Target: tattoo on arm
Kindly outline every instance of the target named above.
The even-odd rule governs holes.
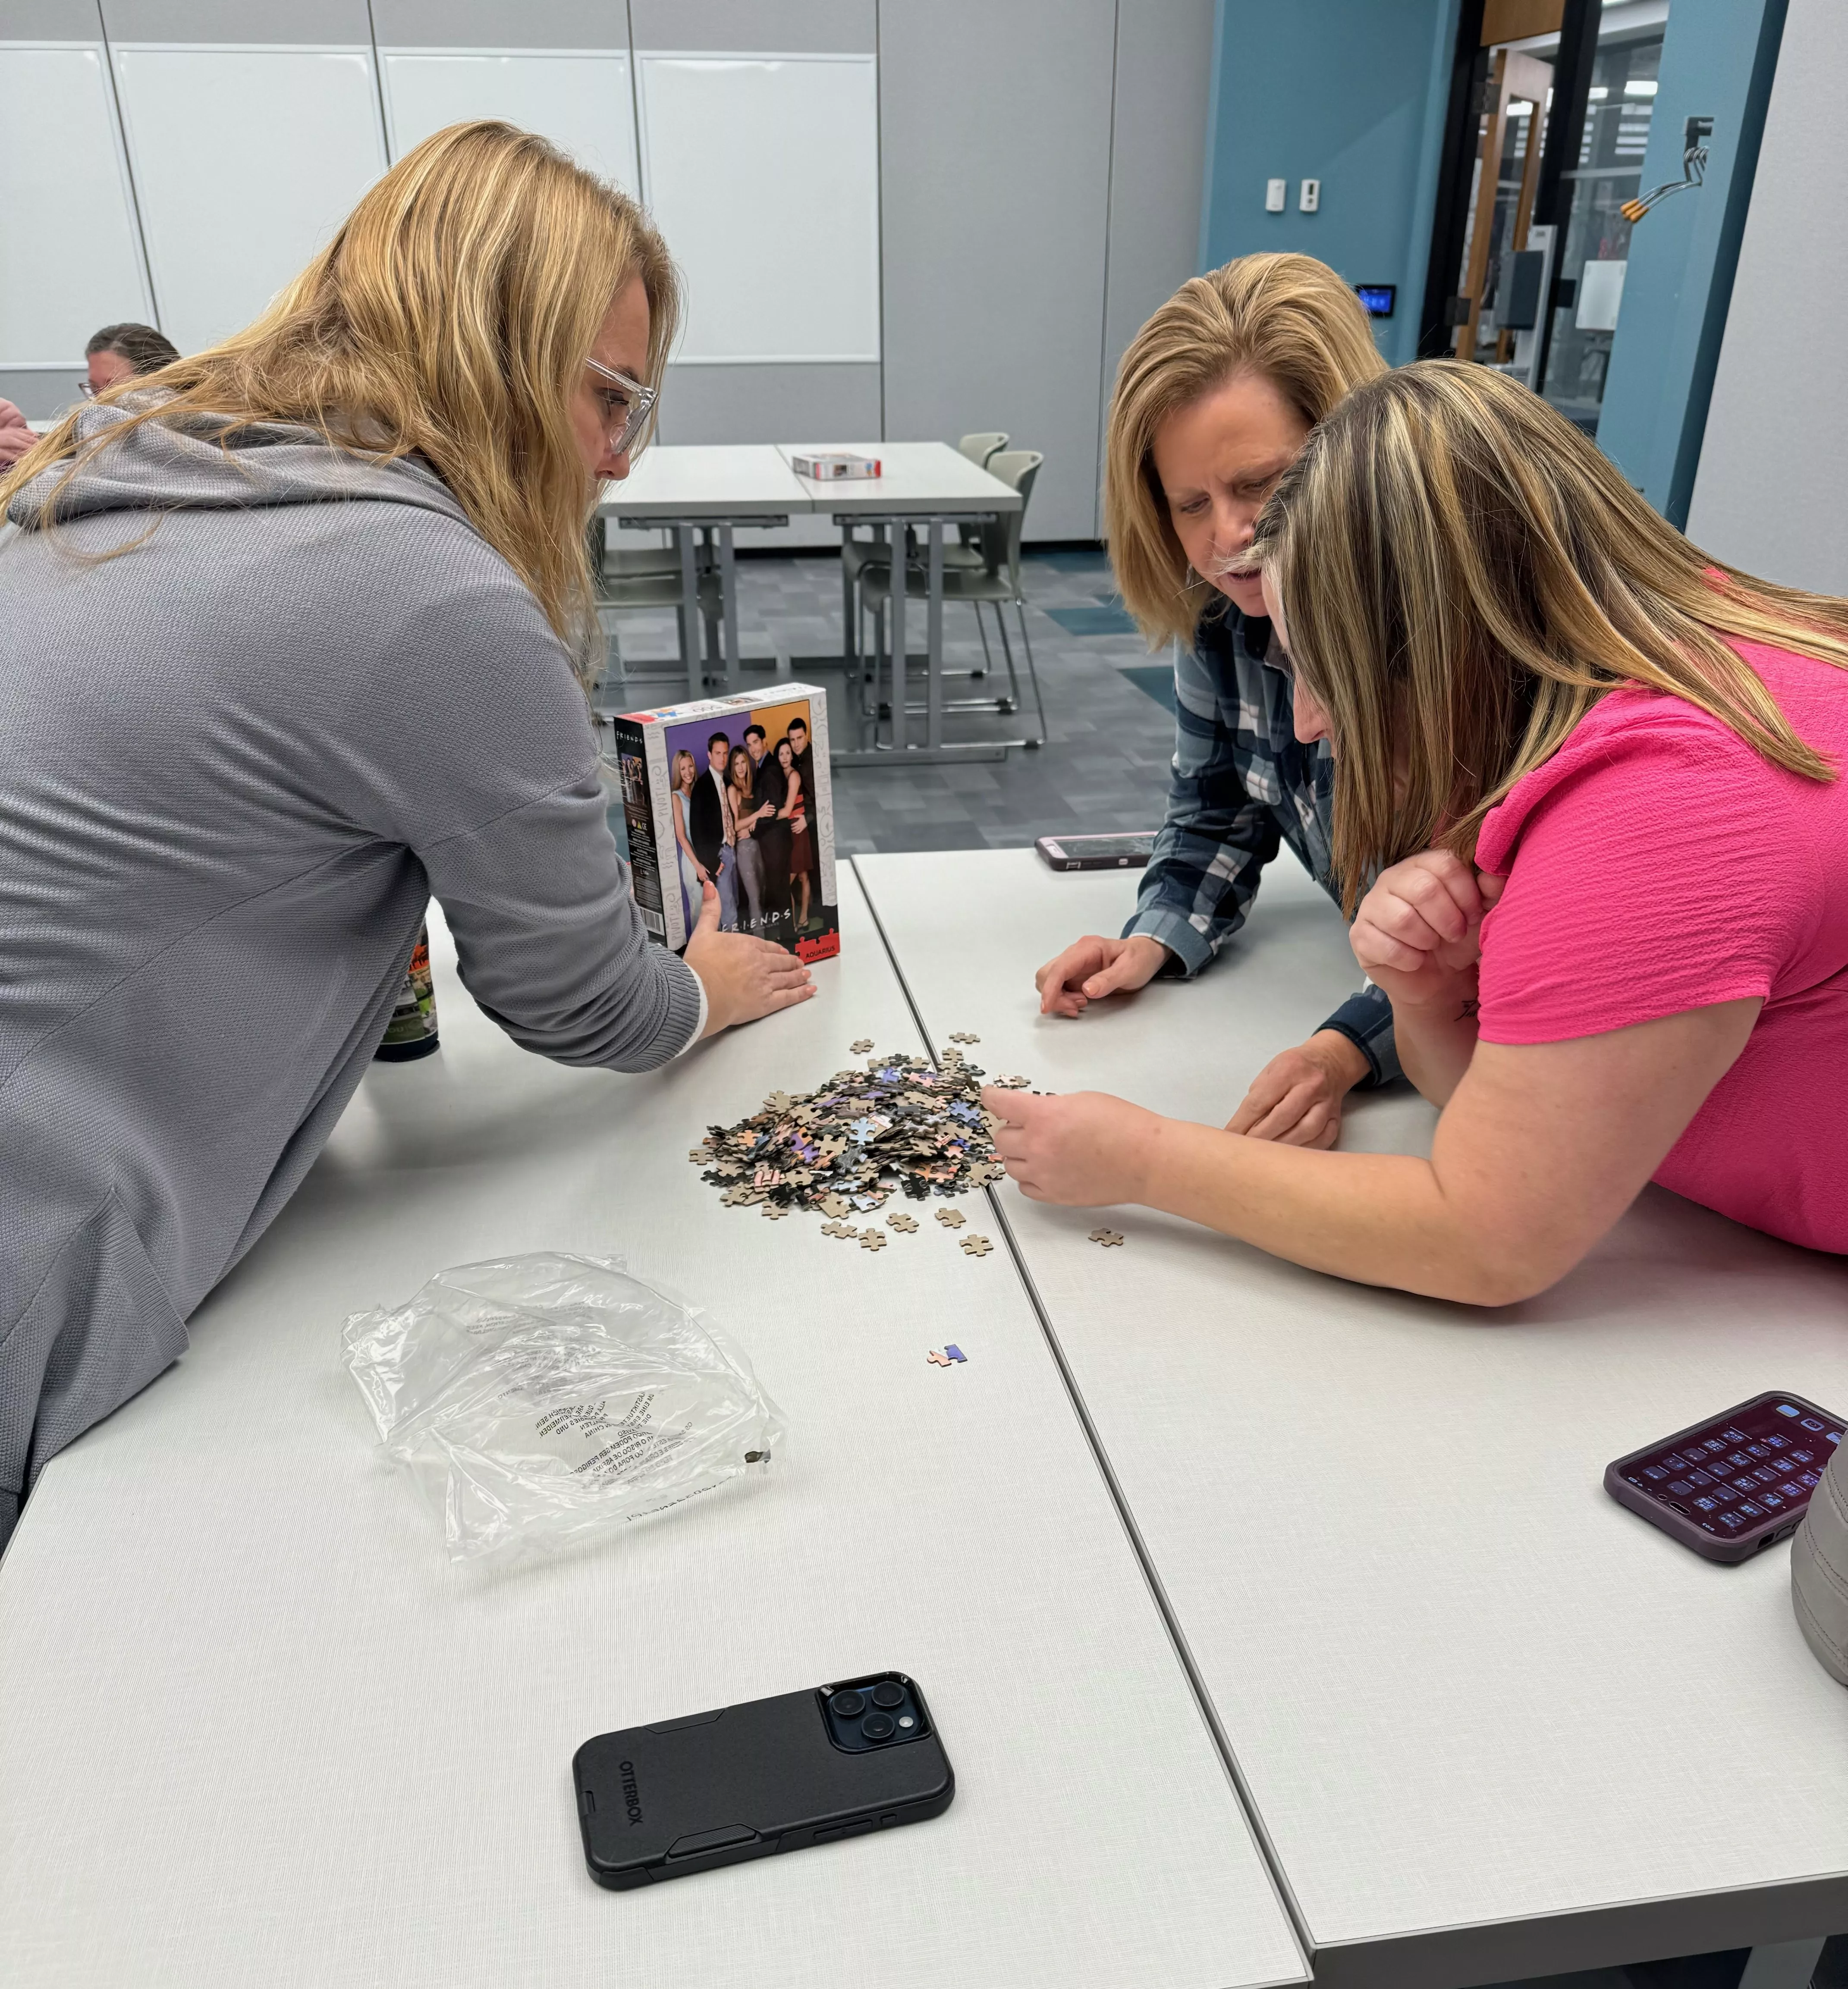
[[[1478,998],[1466,998],[1461,1004],[1458,1020],[1473,1019],[1479,1013],[1480,1003]]]

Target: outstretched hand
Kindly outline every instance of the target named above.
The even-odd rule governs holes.
[[[1157,1115],[1108,1094],[1087,1093],[1044,1096],[990,1086],[982,1093],[984,1106],[1004,1122],[995,1130],[995,1146],[1009,1173],[1030,1198],[1056,1204],[1102,1206],[1140,1200],[1145,1181],[1147,1151],[1151,1136],[1163,1123]]]
[[[704,883],[700,917],[683,956],[700,979],[707,995],[708,1015],[704,1036],[710,1038],[729,1026],[747,1022],[809,998],[815,993],[809,969],[797,957],[772,942],[748,935],[722,932],[719,927],[721,898],[710,880]]]
[[[1082,1014],[1090,1001],[1111,994],[1131,992],[1142,987],[1158,972],[1170,957],[1166,946],[1140,934],[1123,940],[1090,934],[1069,946],[1036,972],[1035,982],[1041,996],[1041,1012],[1074,1018]]]

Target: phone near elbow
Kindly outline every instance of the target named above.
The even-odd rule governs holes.
[[[1070,872],[1144,867],[1151,860],[1155,831],[1125,833],[1095,833],[1039,837],[1034,845],[1043,862],[1054,871]]]
[[[1768,1392],[1612,1462],[1606,1469],[1604,1486],[1613,1498],[1707,1560],[1739,1563],[1794,1533],[1822,1474],[1848,1429],[1843,1419],[1793,1393]]]
[[[581,1746],[573,1759],[573,1776],[586,1866],[596,1884],[624,1890],[938,1816],[951,1804],[955,1775],[918,1686],[903,1672],[887,1672],[599,1736]]]

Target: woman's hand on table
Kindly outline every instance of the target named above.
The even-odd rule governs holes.
[[[1156,1114],[1110,1095],[1093,1092],[1043,1096],[991,1086],[982,1093],[983,1105],[1005,1123],[995,1129],[994,1143],[1008,1172],[1030,1198],[1062,1205],[1101,1206],[1142,1200],[1151,1148],[1165,1122]]]
[[[1371,1072],[1367,1057],[1351,1039],[1334,1029],[1320,1030],[1304,1043],[1280,1052],[1258,1073],[1226,1130],[1260,1139],[1319,1149],[1332,1148],[1338,1140],[1344,1100],[1348,1092]]]
[[[1370,978],[1385,991],[1395,1008],[1443,1008],[1475,998],[1481,921],[1500,896],[1505,880],[1478,871],[1448,851],[1432,849],[1384,870],[1362,900],[1349,935],[1355,956]]]
[[[1082,1013],[1090,1001],[1114,993],[1132,991],[1145,985],[1168,961],[1170,950],[1160,942],[1141,934],[1122,940],[1090,934],[1071,944],[1039,970],[1034,978],[1041,997],[1041,1012],[1075,1018]]]
[[[720,899],[714,886],[704,882],[700,917],[683,956],[700,978],[706,994],[708,1013],[704,1037],[710,1038],[728,1027],[754,1020],[811,998],[815,992],[809,970],[798,958],[771,941],[719,930]]]

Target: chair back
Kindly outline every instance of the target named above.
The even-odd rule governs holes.
[[[1023,450],[997,452],[984,465],[988,473],[1020,494],[1021,507],[982,527],[984,555],[989,572],[998,574],[1005,565],[1012,590],[1017,597],[1020,591],[1020,555],[1024,520],[1037,473],[1045,459],[1041,452]]]
[[[978,466],[986,466],[989,460],[998,451],[1005,449],[1010,439],[1005,432],[981,432],[963,435],[957,445],[958,452]]]

